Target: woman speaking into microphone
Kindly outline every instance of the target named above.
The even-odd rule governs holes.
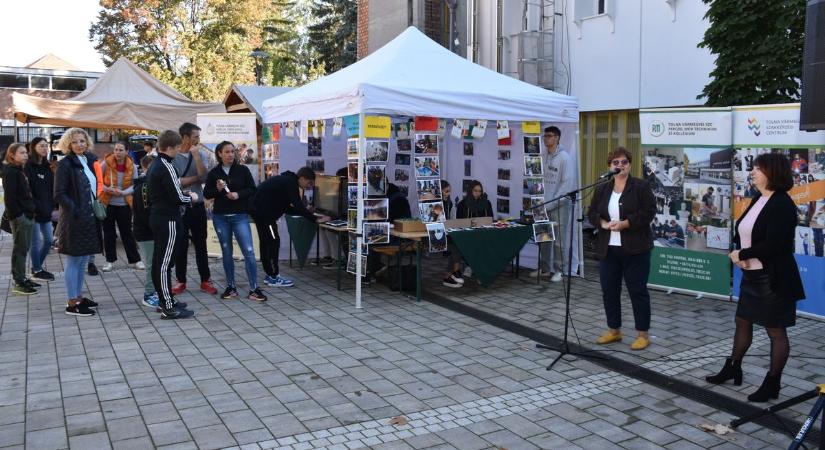
[[[621,292],[623,278],[630,295],[637,337],[631,345],[631,350],[641,350],[648,347],[651,310],[650,297],[647,286],[653,240],[651,224],[656,212],[655,198],[648,182],[630,176],[631,155],[624,147],[617,147],[608,156],[607,163],[615,174],[612,180],[598,187],[595,192],[588,213],[589,222],[599,228],[596,246],[596,251],[599,262],[600,279],[608,329],[596,342],[603,345],[622,340],[621,325]]]
[[[770,368],[760,388],[747,398],[752,402],[764,402],[771,398],[778,398],[781,374],[789,355],[790,347],[786,328],[795,325],[796,313],[796,301],[805,297],[801,279],[794,256],[794,242],[797,219],[797,207],[787,192],[793,187],[793,176],[788,158],[781,154],[765,153],[754,159],[751,175],[754,185],[758,190],[745,212],[736,223],[734,242],[736,249],[729,256],[732,262],[741,268],[743,273],[735,321],[736,325],[731,356],[718,374],[706,377],[707,382],[720,384],[732,379],[737,386],[742,384],[742,360],[751,344],[754,323],[765,327],[771,343],[770,356]]]

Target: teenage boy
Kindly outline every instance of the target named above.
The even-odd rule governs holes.
[[[162,319],[179,319],[193,316],[193,312],[185,308],[185,304],[176,302],[172,296],[171,286],[171,267],[176,248],[176,243],[182,230],[181,207],[188,207],[199,200],[199,195],[191,191],[187,196],[182,192],[179,178],[173,164],[174,159],[181,145],[181,137],[176,131],[167,130],[160,134],[158,142],[158,157],[152,164],[147,173],[147,181],[150,212],[149,220],[154,243],[152,266],[151,270],[154,287],[158,294]]]

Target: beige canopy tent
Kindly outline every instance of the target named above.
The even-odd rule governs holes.
[[[93,128],[162,130],[176,128],[184,122],[195,122],[197,113],[224,113],[226,108],[220,103],[200,103],[192,101],[160,81],[125,58],[119,58],[102,77],[78,95],[68,100],[51,99],[17,93],[12,93],[15,118],[21,123],[35,123]]]

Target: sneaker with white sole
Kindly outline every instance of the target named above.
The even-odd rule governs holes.
[[[472,277],[472,271],[471,267],[467,266],[464,270],[463,273],[463,277],[468,278]]]
[[[562,281],[562,276],[561,272],[555,272],[550,279],[551,282],[558,282]]]
[[[446,287],[455,288],[460,288],[464,285],[455,281],[452,276],[446,278],[442,280],[442,285]]]
[[[144,270],[146,269],[145,264],[141,261],[139,261],[133,264],[132,263],[132,267],[137,270]]]
[[[65,314],[69,315],[80,316],[95,316],[95,311],[89,308],[81,303],[76,304],[71,306],[67,306],[65,310]]]
[[[112,262],[107,262],[102,266],[101,270],[104,272],[109,272],[113,270],[114,266]]]
[[[466,282],[465,281],[460,271],[456,271],[450,275],[450,277],[453,281],[462,285]]]
[[[529,277],[532,278],[538,278],[539,276],[544,277],[549,277],[553,274],[551,272],[543,270],[534,270],[529,273]]]
[[[294,282],[286,278],[279,276],[281,275],[276,275],[275,277],[271,277],[267,276],[264,281],[268,286],[275,287],[290,287],[294,286]]]
[[[143,306],[155,308],[159,305],[159,298],[156,292],[149,294],[144,294],[142,302]]]

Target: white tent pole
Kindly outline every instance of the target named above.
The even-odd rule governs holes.
[[[367,258],[367,255],[362,255],[361,252],[364,240],[363,231],[363,218],[364,200],[363,193],[364,187],[363,183],[365,168],[365,148],[366,144],[365,133],[365,114],[360,111],[359,116],[358,149],[357,172],[357,210],[356,233],[356,309],[362,308],[362,275],[362,257]]]

